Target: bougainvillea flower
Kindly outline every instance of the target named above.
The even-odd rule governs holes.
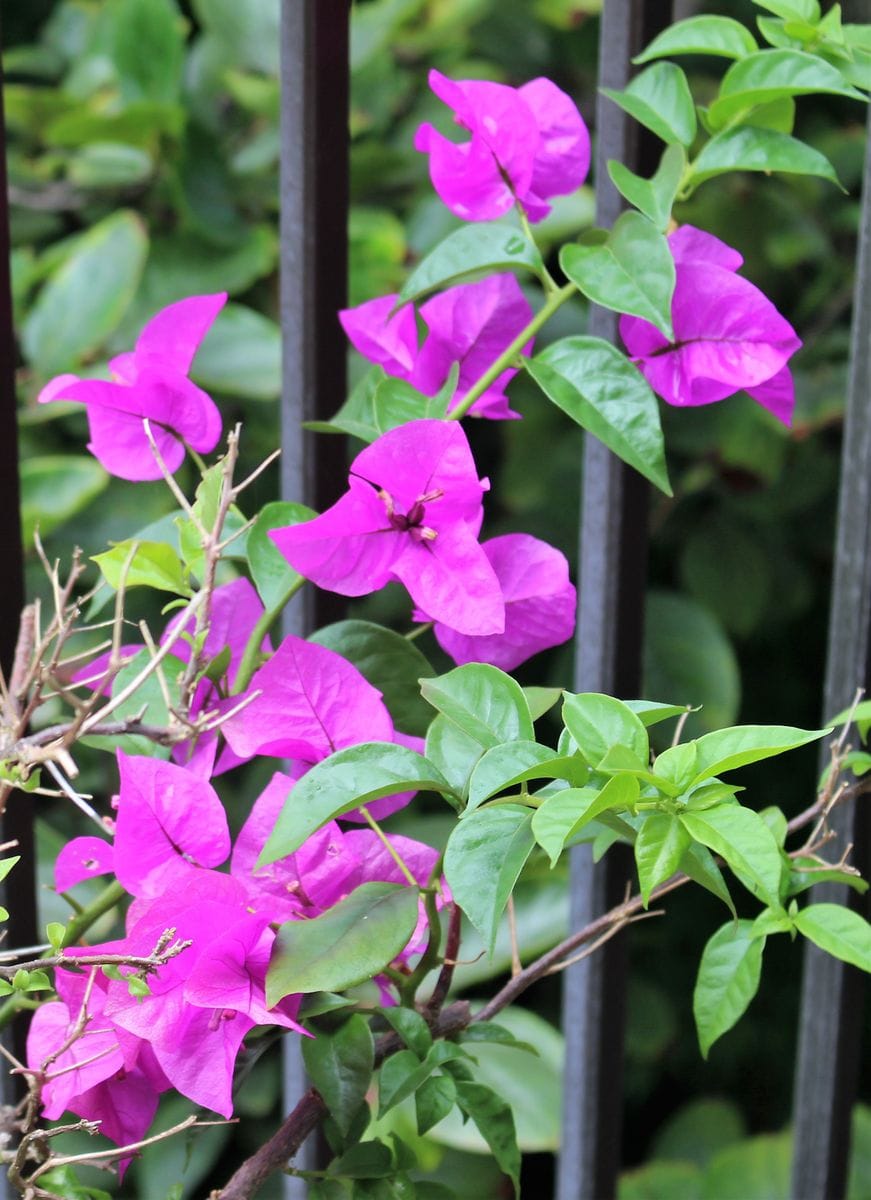
[[[418,310],[429,331],[420,349],[413,305],[408,304],[393,313],[399,295],[380,297],[339,313],[340,320],[351,343],[367,359],[382,366],[388,374],[406,381],[426,396],[435,396],[445,384],[455,363],[459,365],[459,375],[451,407],[460,402],[471,387],[499,357],[531,321],[533,313],[514,275],[507,273],[490,276],[478,282],[454,286],[428,300]],[[511,368],[503,372],[473,404],[469,413],[494,420],[518,417],[509,407],[505,389],[517,371]],[[521,353],[530,354],[534,342],[531,338]]]
[[[670,235],[669,243],[676,265],[676,282],[672,305],[674,341],[670,342],[651,324],[637,317],[623,316],[620,321],[621,336],[629,352],[655,392],[671,405],[694,406],[717,402],[743,389],[788,426],[794,409],[794,388],[786,363],[802,344],[792,327],[758,288],[736,273],[743,260],[737,252],[711,235],[686,225]]]
[[[113,845],[103,839],[92,836],[82,836],[72,840],[65,845],[58,855],[55,864],[55,887],[58,892],[65,892],[83,880],[97,877],[115,871]]]
[[[440,623],[434,623],[434,633],[441,647],[460,665],[471,662],[488,663],[508,672],[533,655],[547,648],[561,644],[573,635],[576,618],[576,591],[569,578],[568,563],[561,552],[541,540],[525,534],[508,534],[482,543],[482,547],[493,567],[503,591],[505,606],[505,628],[503,633],[480,637],[464,635]],[[430,619],[418,610],[414,618],[423,621]]]
[[[208,783],[175,764],[145,756],[130,756],[118,751],[120,787],[114,849],[115,872],[121,885],[135,897],[157,897],[177,882],[183,887],[197,867],[213,868],[224,862],[230,853],[230,840],[225,811],[215,791]]]
[[[139,337],[134,351],[114,357],[109,364],[112,380],[80,379],[72,375],[60,375],[48,383],[37,398],[42,402],[61,400],[85,403],[91,439],[87,446],[110,474],[133,481],[158,479],[162,476],[142,420],[148,418],[153,438],[168,469],[175,472],[185,457],[184,442],[202,454],[213,450],[221,435],[221,417],[212,399],[189,380],[188,373],[197,349],[226,300],[226,293],[190,297],[164,308],[147,323]]]
[[[483,81],[453,81],[433,69],[428,76],[432,91],[454,111],[456,123],[471,133],[471,141],[461,144],[451,142],[426,122],[416,131],[414,148],[430,155],[430,173],[434,189],[450,210],[462,219],[475,221],[497,219],[519,202],[532,222],[540,220],[550,211],[547,198],[572,192],[582,185],[590,165],[590,136],[573,101],[549,80],[540,77],[519,88]]]
[[[365,449],[351,463],[349,491],[332,507],[311,521],[270,532],[270,536],[293,568],[320,587],[346,595],[362,595],[379,589],[392,579],[402,582],[417,605],[435,619],[461,632],[479,635],[504,631],[504,604],[496,575],[476,537],[483,517],[482,495],[490,484],[478,478],[468,442],[459,423],[421,419],[391,430]]]

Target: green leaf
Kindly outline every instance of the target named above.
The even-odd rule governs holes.
[[[678,786],[681,791],[689,788],[696,774],[698,756],[697,743],[692,741],[671,746],[656,758],[653,768],[654,776],[660,776]]]
[[[192,378],[206,390],[253,400],[276,400],[281,390],[281,334],[277,324],[262,314],[239,304],[228,304],[217,316],[195,357],[191,371]]]
[[[857,875],[838,869],[821,869],[818,862],[812,858],[798,857],[790,860],[791,868],[785,894],[787,898],[796,896],[820,883],[835,883],[845,885],[864,895],[869,889],[869,883]]]
[[[639,828],[634,849],[642,897],[646,909],[649,903],[651,893],[656,886],[669,878],[678,870],[685,852],[690,844],[690,837],[677,816],[653,812],[648,815]]]
[[[184,40],[185,24],[173,0],[125,0],[124,4],[113,6],[112,55],[118,74],[122,99],[128,102],[142,100],[170,103],[177,99],[180,89],[185,50]]]
[[[592,767],[596,767],[612,747],[624,746],[646,765],[649,757],[649,745],[646,729],[639,717],[622,702],[610,696],[597,693],[567,694],[564,701],[562,713],[565,725],[581,752]]]
[[[562,697],[564,688],[528,686],[523,688],[530,710],[533,721],[537,721],[554,707]]]
[[[635,77],[623,92],[605,88],[599,89],[632,117],[667,143],[678,143],[689,147],[694,140],[697,126],[694,103],[685,73],[672,63],[656,63]]]
[[[444,871],[455,901],[481,934],[488,951],[492,953],[500,919],[519,875],[534,845],[531,828],[532,812],[526,807],[509,804],[475,810],[452,830],[445,850]]]
[[[112,549],[92,557],[109,585],[116,590],[121,586],[124,566],[130,560],[125,579],[125,587],[145,586],[183,596],[191,596],[191,589],[185,577],[185,567],[173,548],[165,543],[151,542],[139,542],[132,539],[115,544]]]
[[[302,1053],[307,1073],[329,1108],[330,1115],[343,1134],[347,1134],[353,1119],[364,1100],[374,1071],[374,1044],[368,1020],[360,1014],[353,1014],[334,1031],[326,1032],[319,1030],[313,1039],[302,1038]]]
[[[276,937],[266,980],[267,1005],[271,1008],[287,995],[319,991],[341,991],[370,979],[401,952],[413,934],[418,920],[418,889],[398,884],[375,882],[362,884],[345,899],[320,915],[307,921],[290,921],[281,926]]]
[[[385,1178],[394,1174],[395,1169],[393,1157],[388,1146],[382,1141],[376,1139],[357,1143],[349,1148],[340,1158],[331,1164],[331,1170],[339,1175],[355,1179],[367,1179]]]
[[[83,147],[70,158],[67,174],[70,183],[80,189],[95,189],[129,187],[147,182],[155,169],[152,157],[144,150],[121,142],[93,142]]]
[[[141,218],[130,210],[122,210],[99,222],[78,240],[74,250],[41,290],[22,327],[22,346],[28,361],[47,377],[74,367],[97,353],[120,322],[138,287],[146,257],[148,240]]]
[[[417,1129],[420,1136],[425,1134],[451,1111],[456,1101],[456,1084],[450,1075],[432,1075],[421,1084],[415,1094],[415,1102]]]
[[[638,715],[645,727],[650,727],[673,717],[684,715],[687,711],[687,705],[674,705],[644,700],[623,701],[630,709]]]
[[[695,184],[733,170],[787,173],[821,177],[841,187],[834,167],[824,155],[805,143],[786,134],[771,129],[748,126],[741,126],[718,133],[707,142],[693,164],[690,179]]]
[[[841,905],[829,903],[811,904],[795,916],[795,927],[806,937],[822,950],[867,972],[871,971],[871,926],[861,915]]]
[[[471,773],[484,752],[484,747],[476,740],[463,732],[443,715],[437,714],[426,732],[425,755],[441,772],[457,795],[463,796],[467,794]]]
[[[97,461],[89,457],[69,455],[53,455],[25,458],[20,462],[22,539],[25,545],[30,546],[37,527],[43,538],[89,505],[107,486],[110,477]]]
[[[785,19],[795,19],[813,22],[819,21],[820,15],[820,6],[817,0],[753,0],[757,5]]]
[[[708,108],[708,120],[712,128],[721,129],[730,121],[752,107],[788,96],[824,93],[863,99],[862,93],[845,83],[837,69],[816,56],[802,51],[785,49],[759,51],[735,63],[726,73],[721,83],[719,96]]]
[[[754,937],[750,920],[735,920],[721,927],[707,942],[701,958],[693,999],[693,1008],[702,1056],[706,1057],[713,1043],[738,1022],[758,989],[765,938]]]
[[[399,293],[399,303],[416,301],[431,291],[440,290],[482,275],[519,268],[541,277],[545,271],[541,255],[536,246],[518,229],[508,224],[483,222],[463,226],[450,234],[431,251],[416,267]]]
[[[277,75],[279,66],[280,26],[280,11],[272,0],[194,0],[193,8],[199,22],[217,42],[230,62],[240,67],[267,74]]]
[[[665,493],[671,495],[665,459],[664,444],[657,399],[642,375],[623,353],[603,339],[581,336],[572,336],[553,343],[533,358],[524,360],[525,368],[550,399],[572,419]]]
[[[784,726],[765,726],[747,725],[714,731],[699,738],[696,743],[697,753],[697,772],[692,784],[697,784],[707,779],[744,765],[765,759],[820,739],[830,733],[832,729],[808,730]]]
[[[642,64],[658,58],[684,54],[707,54],[735,59],[739,59],[758,50],[757,43],[745,26],[735,19],[719,16],[697,16],[678,21],[656,37],[641,54],[632,59],[635,64]]]
[[[467,812],[499,792],[508,790],[526,781],[537,779],[564,779],[573,786],[580,787],[585,783],[589,772],[580,756],[555,756],[552,750],[532,742],[518,741],[494,747],[487,751],[475,766],[469,781],[469,796]]]
[[[779,888],[782,866],[780,851],[771,831],[757,813],[735,804],[724,804],[699,812],[684,811],[679,818],[692,838],[722,856],[736,874],[748,877],[766,902],[775,907],[779,902]]]
[[[430,1061],[421,1062],[413,1051],[406,1049],[392,1054],[384,1062],[379,1073],[379,1102],[378,1115],[379,1119],[389,1110],[415,1092],[418,1088],[432,1073],[437,1063]]]
[[[382,626],[367,621],[345,620],[326,626],[310,636],[310,640],[335,651],[351,662],[372,685],[380,691],[396,727],[410,735],[425,736],[433,717],[432,708],[421,698],[420,679],[434,675],[433,668],[414,642]]]
[[[429,1026],[422,1016],[414,1009],[402,1006],[396,1007],[385,1007],[380,1010],[383,1017],[393,1028],[405,1042],[409,1049],[422,1060],[427,1054],[433,1043],[432,1035]]]
[[[617,312],[638,316],[653,324],[669,341],[673,340],[671,304],[675,283],[675,265],[666,238],[642,213],[627,211],[619,217],[610,231],[594,230],[584,235],[579,244],[564,245],[560,253],[560,265],[566,276],[593,302]]]
[[[713,856],[706,847],[698,843],[693,843],[685,852],[680,863],[680,869],[694,881],[717,897],[722,900],[734,917],[738,916],[734,904],[722,874]]]
[[[270,530],[296,525],[318,515],[313,510],[304,505],[292,502],[277,501],[266,504],[249,531],[247,543],[247,556],[253,580],[265,608],[269,610],[275,607],[286,594],[288,589],[301,578],[283,556],[268,535]]]
[[[633,776],[616,775],[600,790],[589,788],[563,790],[548,798],[533,813],[532,830],[536,842],[547,852],[552,868],[565,846],[571,842],[585,825],[605,812],[630,808],[639,798],[639,784]]]
[[[715,1154],[705,1173],[703,1197],[710,1198],[744,1200],[786,1200],[793,1195],[790,1179],[793,1154],[792,1134],[788,1131],[777,1135],[759,1136],[739,1141]]]
[[[152,672],[127,700],[123,701],[115,711],[116,719],[139,716],[144,723],[159,726],[169,725],[170,717],[161,683],[156,672]],[[170,653],[162,660],[161,667],[171,704],[174,708],[180,705],[180,680],[185,670],[185,663]],[[118,672],[112,686],[113,697],[120,695],[137,677],[151,661],[149,650],[142,650]],[[142,739],[142,745],[132,752],[150,754],[161,749],[152,742]],[[112,747],[113,752],[119,743],[115,738]]]
[[[456,1085],[458,1104],[472,1119],[487,1143],[499,1167],[514,1182],[515,1196],[519,1197],[519,1178],[521,1158],[517,1142],[513,1113],[510,1106],[494,1091],[482,1083],[458,1081]]]
[[[428,790],[451,793],[450,786],[437,769],[420,754],[399,744],[374,742],[341,749],[313,767],[294,785],[292,802],[286,803],[260,857],[258,866],[264,866],[296,851],[309,836],[327,822],[376,799],[412,790]],[[327,987],[322,990],[342,990]]]
[[[686,152],[681,146],[673,144],[665,148],[657,171],[649,181],[639,176],[617,160],[609,160],[607,164],[609,174],[614,185],[623,196],[650,220],[658,231],[665,232],[668,227],[675,198],[683,180],[687,162]]]
[[[423,698],[451,721],[464,733],[486,748],[517,740],[534,741],[534,730],[528,704],[520,686],[513,678],[495,667],[471,662],[436,678],[425,678],[420,681]]]
[[[775,934],[789,932],[794,928],[794,922],[782,908],[766,908],[752,921],[752,930],[755,937],[765,937]]]

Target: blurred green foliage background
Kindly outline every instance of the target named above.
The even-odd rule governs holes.
[[[129,348],[147,316],[182,295],[226,289],[232,297],[196,359],[193,375],[221,404],[227,423],[244,421],[244,464],[253,466],[276,444],[280,361],[278,302],[278,0],[34,0],[4,13],[7,143],[12,209],[12,272],[18,337],[23,524],[28,545],[38,525],[50,558],[81,544],[92,554],[167,514],[175,505],[163,485],[112,481],[85,451],[85,417],[71,405],[36,406],[38,388],[57,372],[99,373],[108,354]],[[806,341],[795,363],[799,409],[790,434],[744,395],[714,407],[663,413],[674,498],[652,496],[645,695],[701,705],[695,732],[739,720],[818,725],[864,131],[861,108],[834,100],[799,107],[800,133],[832,158],[848,195],[819,180],[738,176],[709,182],[678,214],[740,248],[748,277],[771,296]],[[773,944],[760,995],[744,1022],[702,1062],[692,1029],[691,995],[698,954],[721,914],[702,895],[670,901],[668,919],[650,923],[634,934],[624,1144],[627,1167],[656,1162],[625,1176],[622,1200],[787,1196],[785,1136],[746,1141],[746,1134],[778,1131],[788,1119],[800,961],[797,950]],[[426,85],[426,70],[519,83],[545,73],[573,95],[590,124],[594,123],[598,0],[358,0],[353,9],[349,303],[397,289],[410,266],[456,224],[429,187],[425,158],[412,150],[412,134],[421,120],[444,120]],[[575,560],[582,434],[519,378],[511,393],[524,421],[474,428],[479,464],[494,482],[487,514],[491,534],[519,528],[546,538]],[[196,1195],[218,1181],[278,1118],[279,1068],[274,1055],[261,1059],[239,1095],[240,1129],[211,1131],[187,1150],[181,1143],[155,1148],[131,1172],[130,1196]],[[486,1066],[518,1105],[531,1195],[546,1194],[558,1122],[558,985],[550,981],[528,997],[534,1012],[515,1015],[522,1034],[545,1047],[539,1064],[504,1062],[500,1046]],[[459,1126],[420,1146],[429,1166],[464,1197],[499,1195],[499,1177]],[[533,951],[557,940],[566,919],[565,878],[532,866],[517,897],[521,944]],[[810,751],[750,776],[751,800],[797,812],[811,798],[816,768]],[[592,190],[560,200],[539,231],[547,248],[593,223]],[[871,1117],[861,1109],[851,1200],[871,1195]],[[520,675],[524,683],[569,683],[570,648],[534,660]],[[470,995],[508,966],[506,938],[492,963],[477,961],[457,974]],[[560,312],[544,339],[583,331],[587,314],[579,301]],[[688,60],[699,100],[714,86],[717,59]],[[424,813],[405,822],[404,830],[433,839],[444,835],[442,815]],[[41,821],[42,876],[47,883],[61,836]],[[276,497],[277,474],[268,472],[248,502],[252,508]],[[357,604],[352,615],[390,617],[390,596]],[[735,0],[706,9],[752,20],[750,0]],[[96,793],[111,786],[104,761],[85,766]],[[262,782],[248,777],[235,800],[238,815]],[[33,551],[27,556],[30,591],[45,591]],[[182,1102],[169,1101],[159,1119],[172,1124]],[[436,646],[417,643],[441,667]]]

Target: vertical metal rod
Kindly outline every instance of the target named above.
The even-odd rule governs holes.
[[[302,430],[302,421],[332,416],[345,395],[345,343],[336,314],[346,301],[347,258],[349,59],[349,0],[282,0],[281,53],[281,318],[283,351],[281,495],[323,509],[335,499],[345,477],[341,439],[319,438]],[[284,632],[303,636],[337,612],[332,597],[305,589],[285,613]],[[287,1038],[284,1043],[284,1092],[287,1112],[307,1088],[298,1041]],[[301,1200],[307,1193],[304,1181],[286,1176],[284,1194],[287,1200]],[[316,1142],[311,1138],[295,1161],[302,1167],[315,1166]]]
[[[850,704],[856,689],[871,683],[871,647],[868,640],[871,617],[871,442],[871,338],[871,120],[869,116],[853,317],[846,418],[844,427],[837,528],[823,712],[824,720]],[[850,1141],[851,1110],[856,1096],[864,978],[858,971],[808,945],[805,950],[794,1103],[795,1140],[792,1194],[814,1200],[838,1200],[845,1194]],[[855,845],[854,862],[867,874],[867,823],[854,802],[837,807],[829,822],[838,835],[837,847]],[[812,890],[812,900],[848,903],[867,914],[868,902],[843,886],[821,885]]]
[[[647,485],[592,436],[585,439],[579,567],[579,617],[576,638],[575,688],[582,691],[601,691],[629,697],[639,690],[647,541]],[[617,937],[597,954],[564,972],[563,1025],[566,1042],[562,1147],[557,1171],[557,1200],[605,1200],[615,1194],[620,1152],[626,959],[626,938]],[[620,90],[632,75],[631,58],[670,21],[671,4],[646,4],[641,0],[606,0],[602,11],[599,56],[600,85]],[[649,142],[618,107],[601,95],[597,104],[596,196],[598,225],[612,225],[623,204],[608,176],[606,162],[613,157],[638,171],[649,154]],[[613,852],[594,868],[588,847],[578,847],[571,859],[570,927],[579,928],[622,898],[626,882],[633,877],[631,858]],[[589,332],[614,342],[618,341],[617,314],[594,308]]]

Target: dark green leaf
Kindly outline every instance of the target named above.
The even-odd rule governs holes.
[[[484,752],[484,747],[476,740],[463,732],[443,715],[438,714],[427,729],[425,749],[426,756],[441,772],[457,795],[466,795],[472,771]]]
[[[632,59],[636,63],[645,63],[657,58],[686,54],[706,54],[738,59],[756,51],[758,47],[752,35],[739,21],[724,16],[697,16],[678,21],[658,35],[641,54]]]
[[[678,143],[688,147],[692,144],[697,129],[695,108],[685,73],[672,63],[656,63],[632,79],[626,89],[620,92],[605,87],[600,90],[631,116],[667,143]]]
[[[387,883],[366,883],[357,888],[344,900],[319,916],[306,921],[290,921],[281,926],[276,937],[266,983],[268,1007],[272,1007],[287,995],[318,991],[340,991],[370,979],[401,952],[413,934],[418,918],[418,892],[416,888]]]
[[[422,1062],[412,1050],[400,1050],[385,1059],[380,1071],[379,1080],[379,1119],[389,1110],[415,1092],[418,1088],[432,1073],[437,1064],[428,1060]]]
[[[399,744],[374,742],[350,747],[339,751],[314,766],[294,785],[292,802],[286,803],[261,855],[258,866],[274,862],[299,848],[307,838],[329,820],[382,797],[419,789],[450,793],[451,789],[437,769],[420,754]]]
[[[500,919],[519,875],[534,845],[531,827],[532,811],[519,805],[500,805],[474,811],[454,828],[447,843],[444,862],[445,875],[455,900],[481,934],[489,953],[492,952]]]
[[[691,837],[723,857],[736,874],[748,877],[766,902],[775,906],[779,903],[779,889],[782,866],[780,851],[771,831],[757,813],[735,804],[723,804],[698,812],[683,811],[680,818]]]
[[[510,676],[490,665],[472,663],[455,668],[443,676],[421,679],[421,692],[424,698],[463,732],[487,749],[517,739],[533,741],[535,736],[528,705],[520,685]]]
[[[432,1035],[426,1021],[416,1010],[402,1006],[381,1009],[382,1016],[393,1028],[405,1042],[409,1049],[413,1051],[420,1059],[424,1058],[432,1045]]]
[[[671,304],[675,283],[675,265],[666,238],[647,217],[638,212],[627,211],[619,217],[610,232],[595,230],[583,236],[579,244],[565,244],[560,253],[560,264],[566,276],[593,302],[616,312],[635,315],[653,324],[669,341],[673,340]]]
[[[515,1195],[519,1197],[519,1177],[521,1160],[517,1142],[513,1114],[509,1105],[493,1090],[482,1083],[460,1081],[456,1083],[458,1104],[472,1119],[487,1143],[499,1167],[514,1183]]]
[[[302,1053],[308,1075],[328,1106],[332,1118],[343,1134],[347,1134],[353,1118],[364,1101],[374,1071],[374,1044],[368,1020],[360,1014],[354,1014],[332,1032],[318,1031],[314,1039],[302,1038]]]
[[[829,903],[811,904],[795,916],[795,927],[806,937],[824,951],[867,972],[871,970],[871,927],[861,915],[841,905]]]
[[[313,510],[302,504],[277,501],[264,506],[248,534],[247,553],[253,581],[266,609],[272,609],[280,602],[290,588],[300,577],[283,556],[268,535],[270,530],[295,525],[310,519],[317,515]]]
[[[695,184],[733,170],[789,173],[825,178],[837,186],[841,186],[833,166],[825,156],[807,144],[786,134],[771,129],[748,126],[741,126],[718,133],[707,142],[693,164],[690,179]]]
[[[312,635],[310,640],[334,650],[353,664],[370,683],[380,691],[396,727],[408,734],[424,737],[433,718],[432,708],[421,698],[419,679],[433,675],[433,668],[414,643],[391,630],[367,621],[345,620],[324,627]]]
[[[649,903],[651,893],[656,886],[671,877],[678,869],[685,852],[690,843],[690,837],[676,816],[663,813],[652,812],[645,818],[638,831],[634,849],[642,897],[646,909]]]
[[[122,98],[126,101],[149,100],[159,102],[171,102],[177,99],[180,89],[184,55],[184,22],[173,0],[125,0],[124,4],[113,6],[112,55],[117,68]]]
[[[562,713],[565,725],[584,756],[592,767],[596,767],[612,747],[621,746],[628,749],[646,765],[649,757],[649,746],[647,732],[640,718],[622,702],[612,697],[597,693],[567,694],[564,701]]]
[[[451,1075],[431,1075],[418,1089],[415,1095],[417,1130],[422,1137],[451,1111],[456,1101],[456,1085]]]
[[[639,794],[639,783],[633,776],[615,775],[599,792],[595,788],[567,789],[547,798],[533,813],[532,829],[536,842],[547,852],[552,868],[563,850],[589,822],[610,810],[619,811],[630,807],[637,801]]]
[[[642,375],[623,353],[603,339],[572,335],[554,343],[532,359],[524,360],[525,367],[549,398],[572,419],[667,494],[671,493],[665,461],[664,446],[657,399]]]
[[[619,161],[611,160],[607,164],[610,177],[620,193],[652,222],[657,230],[665,232],[668,227],[675,198],[682,182],[687,163],[686,153],[682,147],[674,144],[666,147],[655,175],[649,180],[635,174]]]
[[[838,70],[813,54],[790,49],[760,50],[742,59],[729,68],[721,83],[719,96],[708,109],[708,120],[712,128],[721,129],[729,122],[754,106],[790,96],[806,94],[835,94],[863,100],[862,93],[844,82]]]
[[[724,925],[709,939],[702,954],[693,999],[693,1008],[701,1051],[705,1058],[716,1040],[736,1024],[755,995],[759,984],[765,939],[754,937],[750,920],[736,920]]]
[[[380,1140],[367,1140],[353,1146],[331,1165],[331,1171],[338,1175],[354,1179],[383,1178],[392,1175],[395,1169],[392,1154],[388,1146]]]
[[[22,538],[26,547],[30,547],[37,527],[43,538],[90,504],[106,487],[109,477],[101,465],[93,458],[73,455],[52,455],[26,458],[20,462]]]
[[[539,276],[543,274],[544,268],[540,253],[534,244],[518,229],[508,224],[480,222],[457,229],[434,248],[414,270],[401,290],[399,298],[401,302],[416,301],[429,292],[446,288],[480,275],[519,268]]]

